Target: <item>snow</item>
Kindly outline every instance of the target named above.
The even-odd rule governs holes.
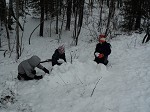
[[[0,108],[0,112],[68,112],[149,112],[150,108],[150,64],[150,44],[141,44],[144,34],[138,34],[134,33],[131,35],[121,35],[116,37],[109,41],[112,46],[112,52],[109,58],[109,63],[107,67],[102,64],[97,65],[93,60],[94,58],[93,52],[97,43],[96,41],[90,42],[91,38],[87,29],[83,29],[79,38],[78,46],[73,46],[70,31],[63,31],[61,42],[58,44],[58,36],[53,32],[51,37],[49,37],[48,28],[49,22],[45,23],[45,28],[48,31],[44,33],[44,37],[38,37],[38,28],[33,34],[31,41],[31,45],[28,44],[28,40],[30,35],[34,28],[38,25],[39,21],[32,18],[28,15],[27,20],[25,26],[25,30],[23,40],[24,44],[23,45],[24,48],[23,53],[19,60],[14,59],[16,55],[14,51],[9,59],[9,53],[4,57],[2,52],[0,52],[0,77],[0,95],[1,99]],[[52,70],[51,62],[41,64],[48,69],[53,71],[49,74],[45,74],[42,70],[36,69],[38,75],[44,75],[44,78],[38,81],[35,80],[31,81],[19,81],[16,79],[17,75],[17,67],[20,62],[26,59],[31,57],[33,55],[37,55],[43,60],[51,58],[54,51],[58,46],[63,44],[65,45],[66,53],[67,63],[64,63],[60,66],[54,66]],[[11,96],[6,101],[2,100],[7,96]],[[71,60],[71,55],[72,57],[72,63]]]

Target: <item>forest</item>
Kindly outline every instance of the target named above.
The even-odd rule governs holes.
[[[59,39],[61,39],[61,35],[64,30],[72,32],[72,37],[74,41],[74,45],[77,45],[78,43],[80,33],[83,27],[89,30],[92,37],[95,38],[100,34],[104,34],[110,39],[114,38],[116,35],[120,35],[122,33],[130,34],[132,32],[136,32],[140,33],[145,32],[145,37],[143,37],[143,43],[144,43],[150,40],[149,32],[150,22],[150,0],[1,0],[0,3],[0,51],[4,52],[4,55],[9,53],[10,55],[14,48],[16,52],[16,57],[18,60],[22,53],[23,49],[22,45],[23,41],[22,40],[24,31],[24,27],[26,20],[26,16],[29,15],[33,17],[33,19],[40,19],[39,24],[32,31],[29,38],[29,45],[31,44],[31,40],[32,36],[35,30],[39,30],[39,36],[44,37],[44,31],[45,33],[44,24],[47,21],[49,21],[49,27],[50,25],[49,32],[51,37],[52,30],[55,30],[55,34],[59,36]],[[3,38],[7,38],[7,49],[3,49]],[[10,33],[13,31],[17,37],[13,40]],[[55,26],[53,29],[51,26],[53,23]],[[93,13],[97,11],[97,14]]]
[[[150,40],[150,0],[0,0],[0,81],[0,112],[149,112],[150,108]],[[33,80],[21,80],[21,74],[19,69],[22,65],[31,73],[35,75]],[[110,47],[102,47],[110,52],[104,54],[97,50],[101,49],[96,46],[102,44],[99,40],[100,35],[104,37],[102,41]],[[52,59],[57,59],[59,47],[63,53],[64,61],[55,65],[53,65]],[[100,59],[107,54],[107,63],[97,63],[95,59],[100,57]],[[38,62],[37,67],[33,66],[29,67],[29,61],[33,56],[37,59],[31,62]],[[39,67],[40,65],[44,67]]]

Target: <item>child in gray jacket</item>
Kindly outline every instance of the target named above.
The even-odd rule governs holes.
[[[17,76],[18,80],[31,80],[35,79],[38,80],[43,78],[42,74],[41,76],[37,76],[36,74],[35,67],[36,67],[44,71],[44,72],[49,74],[49,70],[48,70],[40,64],[41,59],[37,56],[35,55],[33,56],[29,59],[22,61],[18,66],[18,78]]]

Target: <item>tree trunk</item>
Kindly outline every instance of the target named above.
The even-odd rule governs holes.
[[[40,0],[41,13],[40,24],[40,36],[43,36],[44,24],[44,0]]]
[[[12,0],[9,0],[9,11],[8,15],[9,13],[8,18],[8,26],[9,30],[13,30],[14,29],[10,26],[13,24],[12,16],[12,12],[13,8]]]
[[[67,0],[67,17],[66,30],[70,30],[70,26],[71,18],[71,12],[72,4],[72,0]]]
[[[75,12],[77,5],[77,0],[73,0],[73,11],[74,15],[76,12]]]
[[[2,22],[0,17],[0,49],[2,47],[1,42],[2,29]]]
[[[99,16],[100,14],[98,25],[98,32],[102,33],[101,32],[102,22],[102,17],[103,5],[103,0],[99,0],[100,13]]]
[[[59,12],[58,7],[58,0],[56,0],[56,34],[58,34],[58,17],[59,13],[58,15]]]
[[[110,26],[110,22],[114,15],[115,11],[115,0],[111,0],[110,3],[109,12],[107,24],[105,34],[107,37],[109,29]]]
[[[16,58],[19,59],[20,54],[19,53],[19,23],[18,25],[19,21],[19,0],[16,0],[16,56],[17,54]]]
[[[83,17],[84,5],[84,1],[86,0],[81,0],[80,2],[81,6],[80,4],[79,18],[78,23],[78,27],[76,28],[78,28],[77,32],[78,30],[76,40],[76,46],[78,42],[79,33],[80,34],[83,21]]]
[[[51,17],[54,17],[54,11],[55,13],[54,8],[54,0],[50,0],[52,1],[49,1],[49,10],[50,8],[49,12],[50,10]]]
[[[5,13],[6,1],[5,0],[0,0],[0,18],[2,22],[3,20],[4,22],[5,18],[4,15],[5,17]]]
[[[84,2],[86,0],[79,0],[81,1],[77,0],[76,3],[77,4],[73,4],[78,7],[75,7],[75,14],[74,12],[75,16],[74,29],[73,33],[73,37],[75,41],[75,45],[79,44],[78,43],[78,39],[81,29],[83,21],[83,16]]]
[[[142,10],[141,9],[141,1],[139,0],[139,3],[136,5],[138,5],[136,18],[135,29],[136,30],[140,28],[142,15],[141,14]]]
[[[11,50],[10,43],[10,37],[8,27],[8,23],[7,14],[6,1],[4,0],[5,7],[4,18],[5,16],[4,23],[5,27],[7,36],[8,43],[8,47],[9,51]]]
[[[48,17],[48,4],[49,6],[48,1],[49,0],[45,0],[45,16],[46,16],[45,18],[47,21]]]

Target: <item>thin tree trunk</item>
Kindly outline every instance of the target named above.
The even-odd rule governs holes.
[[[76,13],[77,1],[78,0],[73,0],[73,13],[75,14]]]
[[[73,34],[73,38],[75,41],[77,34],[77,11],[75,11],[74,14],[74,19],[75,17],[74,24],[74,29]]]
[[[43,36],[44,24],[44,0],[40,0],[41,11],[41,15],[40,22],[41,23],[40,26],[40,36]]]
[[[81,29],[83,21],[83,15],[84,5],[84,1],[86,0],[84,0],[80,1],[81,6],[80,4],[80,7],[79,17],[78,24],[78,28],[77,26],[78,30],[77,29],[78,33],[77,31],[76,44],[77,46],[78,42],[78,38],[81,31]]]
[[[59,33],[59,39],[61,39],[61,36],[63,27],[65,14],[65,8],[63,8],[63,13],[62,18],[62,22]]]
[[[101,34],[102,21],[102,17],[103,5],[103,0],[101,0],[99,1],[100,11],[100,15],[98,25],[98,30]]]
[[[49,6],[48,1],[49,0],[45,0],[45,18],[47,21],[48,17],[48,4]]]
[[[139,0],[138,7],[138,9],[136,17],[135,30],[136,30],[140,28],[142,15],[141,12],[142,12],[141,8],[141,4],[142,4],[140,0]]]
[[[12,13],[13,7],[12,0],[9,0],[9,9],[8,22],[8,26],[9,30],[13,30],[12,26],[11,28],[12,23],[12,19],[11,16],[12,18]]]
[[[8,46],[9,52],[11,50],[10,43],[10,38],[9,31],[7,25],[7,23],[3,23],[5,24],[6,34],[7,34]]]
[[[8,26],[7,14],[6,1],[4,0],[5,6],[5,15],[4,13],[5,18],[4,23],[6,31],[8,43],[8,47],[9,51],[11,50],[10,43],[10,39],[8,27],[7,24]]]
[[[20,55],[19,54],[19,24],[18,26],[19,20],[19,0],[16,0],[16,53],[17,55],[16,57],[18,60]]]
[[[58,17],[59,13],[58,15],[59,12],[58,7],[58,0],[56,0],[56,34],[58,34]]]
[[[67,17],[66,30],[70,30],[70,25],[71,19],[71,15],[72,11],[71,13],[72,4],[72,0],[67,0]]]
[[[111,0],[110,3],[109,12],[107,24],[105,34],[107,37],[109,29],[110,25],[110,22],[114,15],[115,11],[115,0]],[[108,1],[109,1],[110,0],[108,0]]]
[[[1,42],[2,29],[2,21],[0,17],[0,49],[2,47]]]

